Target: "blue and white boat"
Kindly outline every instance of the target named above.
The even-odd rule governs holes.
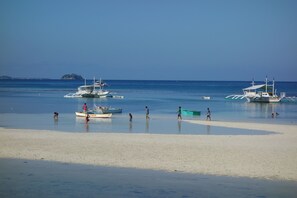
[[[100,78],[100,81],[96,81],[94,77],[94,83],[90,85],[87,85],[85,79],[85,85],[79,86],[77,92],[75,93],[70,93],[65,95],[64,97],[67,98],[102,98],[113,97],[109,91],[105,90],[103,90],[103,87],[106,86],[106,83],[103,83]]]
[[[243,89],[243,95],[230,95],[225,98],[228,99],[242,99],[247,98],[245,99],[249,102],[262,103],[276,103],[280,102],[284,97],[285,99],[285,94],[283,91],[280,96],[277,95],[275,87],[275,83],[273,79],[272,84],[268,84],[268,80],[266,76],[266,79],[265,84],[262,84],[256,85],[253,80],[252,85],[252,86]]]

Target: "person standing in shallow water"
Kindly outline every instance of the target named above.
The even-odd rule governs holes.
[[[178,120],[182,120],[181,111],[181,106],[179,106],[178,113]]]
[[[88,109],[86,103],[84,103],[83,108],[82,106],[83,112],[85,112],[86,113]]]
[[[207,115],[206,120],[212,121],[211,120],[211,113],[209,108],[207,108]]]
[[[146,105],[145,110],[146,108],[146,119],[147,119],[151,118],[149,116],[149,109]]]
[[[54,112],[54,120],[57,120],[58,118],[59,113],[58,112]]]
[[[131,113],[129,113],[129,121],[132,122],[133,117]]]
[[[85,123],[88,124],[90,116],[89,115],[88,113],[86,116]]]

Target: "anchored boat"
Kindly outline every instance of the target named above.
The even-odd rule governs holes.
[[[102,82],[100,78],[100,81],[96,81],[94,77],[94,81],[93,84],[87,85],[85,79],[85,85],[79,86],[77,92],[75,93],[70,93],[65,95],[64,97],[67,98],[123,98],[123,96],[116,96],[112,95],[109,91],[103,89],[104,86],[106,86],[106,83]]]
[[[283,91],[280,96],[277,95],[275,87],[275,84],[274,79],[272,83],[273,84],[268,84],[268,79],[266,78],[265,84],[262,84],[256,85],[253,80],[252,85],[252,86],[243,89],[243,95],[230,95],[225,98],[228,99],[241,99],[246,98],[248,102],[267,103],[275,103],[280,102],[284,97],[285,99],[285,94]]]

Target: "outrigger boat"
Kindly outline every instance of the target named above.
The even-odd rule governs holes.
[[[112,116],[112,114],[110,113],[105,114],[101,113],[87,112],[88,113],[82,112],[75,112],[76,116],[79,117],[85,117],[89,116],[91,118],[111,118]]]
[[[79,86],[77,92],[75,93],[70,93],[65,95],[64,97],[67,98],[123,98],[123,96],[113,96],[109,91],[105,90],[103,90],[103,87],[106,86],[106,83],[103,83],[100,78],[100,81],[96,81],[94,77],[94,81],[93,84],[89,85],[86,84],[86,79],[85,81],[85,85]]]
[[[275,87],[275,84],[274,79],[272,83],[273,84],[268,84],[268,79],[266,78],[265,84],[255,85],[254,81],[252,82],[252,86],[248,87],[243,89],[243,95],[230,95],[225,98],[228,99],[241,99],[246,98],[248,102],[265,103],[275,103],[280,102],[284,97],[285,99],[285,94],[283,91],[280,96],[277,95]]]

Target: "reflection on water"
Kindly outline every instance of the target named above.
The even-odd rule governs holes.
[[[145,132],[145,133],[149,133],[149,123],[150,119],[146,119]]]
[[[58,125],[58,118],[54,118],[54,125]]]
[[[181,125],[181,120],[178,120],[178,132],[181,133],[182,126]]]
[[[111,123],[112,121],[112,119],[110,118],[89,118],[89,123]],[[86,122],[86,118],[84,117],[76,117],[76,122],[79,123],[84,123]]]
[[[208,135],[212,134],[211,133],[211,126],[210,125],[206,125],[206,130]]]
[[[86,132],[89,132],[89,123],[87,122],[86,121],[85,126]]]
[[[272,112],[276,112],[280,110],[282,106],[280,103],[243,103],[244,110],[248,112],[249,113],[251,117],[258,118],[270,118],[272,113]]]
[[[132,121],[129,121],[129,132],[133,132],[133,126]]]

